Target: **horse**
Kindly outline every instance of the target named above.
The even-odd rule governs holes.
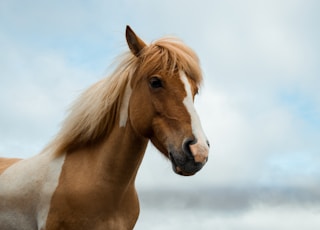
[[[94,84],[82,93],[74,103],[55,138],[38,155],[25,159],[0,158],[0,229],[11,230],[49,230],[64,229],[69,230],[78,229],[133,229],[139,215],[139,201],[135,186],[135,179],[149,140],[170,161],[174,172],[184,176],[195,175],[208,161],[209,145],[193,103],[202,82],[202,73],[198,58],[194,51],[177,38],[173,37],[161,38],[147,45],[128,25],[125,32],[128,49],[110,75]]]

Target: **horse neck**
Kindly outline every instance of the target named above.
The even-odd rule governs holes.
[[[77,155],[82,159],[78,162],[82,162],[87,165],[84,167],[91,167],[90,176],[96,180],[100,180],[102,185],[104,182],[106,186],[111,186],[116,189],[117,187],[123,191],[123,188],[134,184],[135,178],[145,152],[148,140],[136,134],[129,123],[126,126],[121,128],[117,126],[113,128],[109,136],[96,145],[76,151],[79,153],[69,155]]]
[[[118,183],[134,183],[135,178],[139,167],[143,158],[146,148],[148,140],[136,134],[133,130],[129,122],[128,125],[123,128],[115,127],[111,134],[103,144],[100,148],[101,159],[104,163],[103,167],[108,166],[112,166],[107,169],[106,173],[113,174],[114,178],[118,179]]]

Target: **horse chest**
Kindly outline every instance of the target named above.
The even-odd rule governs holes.
[[[66,229],[70,230],[77,229],[132,229],[139,215],[139,205],[136,193],[133,187],[124,193],[119,191],[113,191],[105,187],[93,187],[71,186],[67,183],[58,187],[52,199],[51,206],[47,221],[47,229]]]

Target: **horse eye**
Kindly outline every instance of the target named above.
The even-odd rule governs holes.
[[[152,89],[153,88],[159,88],[163,86],[162,83],[161,79],[158,77],[152,77],[149,82],[149,83]]]

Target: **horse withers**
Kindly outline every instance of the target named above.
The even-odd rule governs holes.
[[[10,159],[0,158],[0,229],[11,230],[24,230],[43,229],[49,230],[68,229],[133,229],[139,214],[139,203],[135,187],[135,179],[149,139],[159,151],[171,161],[173,169],[177,174],[187,176],[195,174],[204,166],[208,159],[209,143],[202,129],[199,118],[193,104],[194,98],[198,91],[202,80],[202,76],[197,55],[177,38],[162,38],[148,45],[142,40],[127,25],[126,38],[130,51],[123,57],[118,66],[110,76],[98,82],[85,91],[74,104],[55,139],[39,154],[27,159]]]

